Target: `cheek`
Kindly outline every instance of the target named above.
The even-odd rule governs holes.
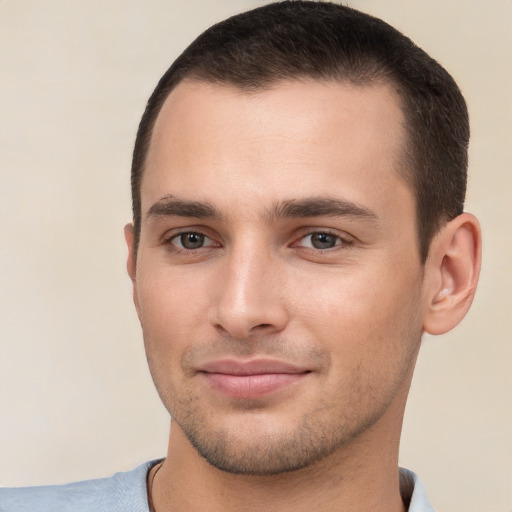
[[[313,279],[303,288],[309,291],[293,294],[300,298],[295,305],[295,316],[304,326],[311,336],[333,354],[333,363],[341,366],[386,368],[396,361],[399,365],[404,358],[408,356],[421,335],[420,293],[421,289],[420,277],[417,271],[405,266],[400,273],[394,273],[391,268],[380,267],[372,272],[367,266],[334,272],[328,279]]]
[[[184,354],[194,340],[206,339],[208,335],[204,330],[204,309],[205,295],[194,280],[182,278],[166,269],[155,271],[157,265],[146,264],[144,270],[137,277],[137,289],[140,306],[140,318],[149,369],[160,397],[170,414],[175,410],[175,400],[178,395],[184,400],[190,395],[183,388],[181,361]]]
[[[165,330],[169,328],[193,323],[200,317],[205,306],[207,290],[206,284],[199,273],[195,276],[188,273],[182,273],[163,268],[156,270],[158,264],[152,265],[150,263],[145,266],[150,268],[137,276],[138,285],[137,287],[142,317],[146,319],[146,327],[150,329],[158,327]]]
[[[168,372],[170,367],[178,369],[180,359],[183,353],[191,343],[207,340],[209,335],[206,325],[207,305],[208,300],[206,287],[197,279],[192,279],[188,276],[183,276],[178,273],[163,270],[155,271],[148,270],[138,276],[137,289],[140,307],[140,316],[146,350],[152,373],[159,372]],[[152,265],[146,265],[150,270]]]

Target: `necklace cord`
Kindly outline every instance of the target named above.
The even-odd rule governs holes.
[[[153,485],[156,475],[163,465],[163,461],[160,461],[156,466],[152,467],[148,476],[148,504],[150,512],[156,512],[153,501]]]

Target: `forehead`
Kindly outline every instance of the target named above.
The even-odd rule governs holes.
[[[185,80],[167,98],[155,123],[141,188],[143,209],[164,195],[171,194],[197,199],[199,195],[209,196],[222,193],[225,198],[266,200],[286,196],[296,198],[302,195],[332,195],[333,189],[355,202],[364,202],[366,197],[391,191],[400,179],[400,157],[405,139],[404,121],[397,94],[390,86],[383,84],[363,86],[335,82],[301,81],[282,82],[262,91],[249,93],[231,86],[208,84]]]

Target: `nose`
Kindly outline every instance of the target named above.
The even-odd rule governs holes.
[[[252,336],[273,334],[281,332],[285,327],[288,321],[288,314],[283,295],[282,280],[283,274],[276,257],[264,251],[257,251],[242,247],[234,251],[222,261],[222,267],[216,277],[216,284],[215,297],[210,310],[210,322],[219,332],[237,339],[246,339]]]

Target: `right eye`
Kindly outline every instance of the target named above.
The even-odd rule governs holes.
[[[183,232],[173,236],[169,239],[168,243],[179,250],[195,250],[216,245],[214,241],[210,238],[203,234],[198,232]]]
[[[332,234],[328,232],[314,232],[302,238],[302,246],[311,248],[319,250],[326,250],[331,249],[337,246],[341,246],[345,242],[340,237],[340,236]]]

